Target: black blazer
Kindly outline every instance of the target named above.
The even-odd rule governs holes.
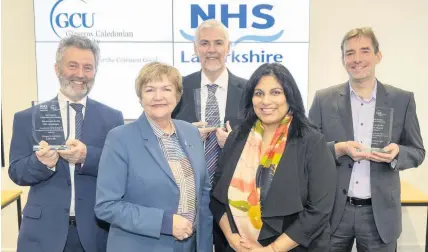
[[[315,129],[310,128],[304,131],[303,137],[287,141],[286,149],[279,163],[270,188],[262,209],[262,217],[263,225],[258,240],[260,244],[267,246],[283,233],[287,235],[300,245],[291,251],[303,251],[330,252],[330,244],[329,217],[334,203],[336,180],[336,168],[334,159],[327,146],[324,136]],[[241,134],[236,130],[229,135],[219,160],[219,168],[216,174],[214,189],[210,205],[215,220],[218,222],[226,211],[233,233],[238,233],[228,203],[228,188],[247,138],[248,132]],[[233,251],[230,246],[224,251]]]
[[[237,126],[243,117],[242,113],[244,108],[245,100],[244,98],[247,80],[234,75],[228,70],[228,86],[225,117],[223,122],[230,121],[231,127]],[[172,113],[172,118],[186,121],[192,123],[198,121],[197,118],[195,108],[195,103],[193,91],[195,89],[201,88],[201,71],[199,71],[183,77],[183,94],[181,99]]]

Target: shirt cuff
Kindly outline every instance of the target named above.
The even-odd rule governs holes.
[[[46,166],[46,168],[54,172],[56,171],[56,166],[52,168],[50,168]]]
[[[173,216],[173,215],[174,214],[165,212],[163,213],[163,217],[161,229],[161,233],[169,235],[172,235]]]

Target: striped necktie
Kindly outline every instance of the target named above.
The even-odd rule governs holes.
[[[218,156],[220,151],[220,147],[217,142],[216,134],[215,130],[208,135],[205,144],[205,157],[209,176],[211,185],[212,185],[215,172],[217,168]],[[219,111],[218,102],[215,96],[216,91],[218,86],[215,84],[207,85],[208,91],[208,97],[206,105],[205,114],[205,120],[208,124],[210,128],[212,126],[217,127],[220,123],[220,118]]]
[[[70,106],[76,111],[75,120],[75,139],[79,139],[80,141],[82,131],[83,123],[83,112],[82,114],[83,105],[78,103],[71,103]],[[81,164],[79,163],[77,164],[75,164],[75,169],[78,170],[81,168]]]

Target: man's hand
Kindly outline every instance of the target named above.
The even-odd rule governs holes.
[[[216,130],[216,128],[212,127],[208,127],[204,128],[209,124],[206,122],[194,122],[193,125],[197,127],[200,133],[202,140],[205,141],[209,133]]]
[[[393,143],[390,144],[384,148],[383,147],[383,152],[379,152],[373,151],[369,157],[369,160],[376,162],[380,162],[391,163],[396,156],[398,155],[399,151],[399,147],[397,144]]]
[[[229,121],[227,121],[225,126],[227,127],[225,128],[217,128],[216,130],[216,134],[217,142],[221,148],[223,148],[225,144],[227,138],[229,134],[232,130],[231,126],[230,125]]]
[[[40,150],[35,152],[36,156],[41,163],[45,165],[49,168],[51,168],[55,167],[57,162],[59,158],[59,155],[57,151],[55,150],[50,150],[49,144],[47,142],[43,141],[42,140],[39,144],[40,146]]]
[[[192,235],[193,230],[192,229],[192,223],[187,219],[179,215],[175,214],[173,216],[173,226],[172,235],[178,240],[184,240],[188,238]]]
[[[70,163],[76,164],[77,163],[84,163],[86,156],[87,152],[87,148],[85,144],[80,141],[76,139],[68,139],[66,143],[67,146],[72,147],[68,150],[60,150],[58,151],[59,155]]]
[[[355,141],[349,141],[345,142],[340,142],[335,144],[335,146],[336,156],[339,157],[344,155],[348,155],[350,157],[355,161],[363,160],[364,159],[368,159],[371,154],[371,153],[364,151],[368,148],[363,145],[362,144]]]

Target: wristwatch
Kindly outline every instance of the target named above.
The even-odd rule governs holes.
[[[397,164],[397,161],[398,163],[397,159],[393,159],[391,163],[390,162],[390,167],[393,169],[391,170],[398,171],[397,166],[396,168]]]

